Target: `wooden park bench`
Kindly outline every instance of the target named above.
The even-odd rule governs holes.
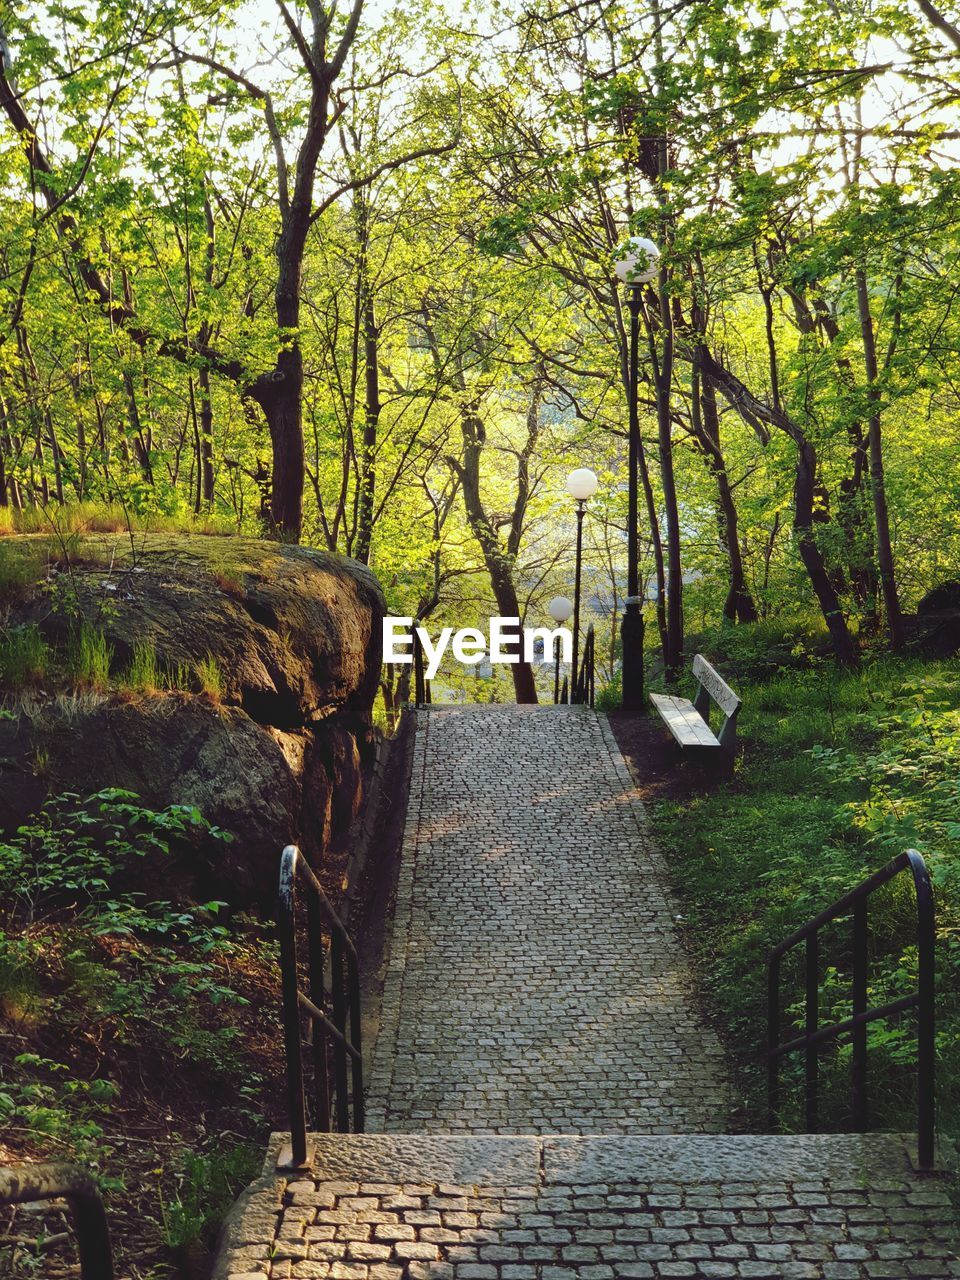
[[[728,768],[732,767],[735,749],[737,717],[742,700],[726,683],[719,674],[700,653],[693,659],[692,672],[700,687],[693,702],[679,696],[651,693],[650,698],[656,710],[681,748],[695,748],[701,750],[718,752],[718,758]],[[715,703],[726,718],[716,735],[709,726],[711,701]]]

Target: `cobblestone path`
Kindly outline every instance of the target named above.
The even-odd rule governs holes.
[[[676,911],[640,803],[605,719],[579,708],[475,707],[433,710],[420,716],[382,1023],[369,1084],[367,1135],[312,1135],[310,1167],[295,1171],[276,1168],[283,1135],[273,1135],[261,1179],[247,1190],[228,1221],[212,1280],[619,1280],[732,1277],[736,1280],[948,1280],[960,1276],[955,1215],[944,1179],[914,1172],[906,1140],[897,1135],[723,1136],[729,1104],[719,1043],[698,1017],[674,926]]]
[[[605,717],[579,707],[504,706],[434,709],[420,717],[381,1026],[368,1085],[368,1127],[370,1131],[524,1133],[616,1133],[723,1132],[729,1119],[721,1047],[690,999],[690,976],[673,926],[677,908],[666,886],[661,858],[647,831],[643,810]]]
[[[910,1174],[905,1147],[896,1136],[593,1138],[354,1136],[320,1136],[311,1173],[275,1177],[276,1145],[268,1156],[268,1169],[230,1232],[215,1280],[426,1280],[612,1280],[657,1277],[735,1277],[741,1280],[893,1280],[960,1277],[952,1246],[950,1195],[937,1180],[918,1181]]]

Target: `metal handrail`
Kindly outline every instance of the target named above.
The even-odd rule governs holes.
[[[818,1131],[819,1085],[818,1045],[848,1034],[852,1035],[852,1109],[856,1131],[865,1132],[868,1126],[867,1067],[867,1024],[916,1007],[917,1011],[917,1114],[918,1164],[926,1170],[933,1166],[935,1154],[935,905],[929,873],[921,853],[909,848],[775,947],[768,960],[768,994],[767,1069],[768,1114],[771,1128],[777,1128],[780,1106],[780,1062],[788,1053],[805,1051],[805,1120],[807,1132]],[[911,872],[915,888],[917,912],[918,990],[905,997],[871,1008],[867,1008],[868,898],[877,890],[907,869]],[[849,915],[853,916],[853,1010],[851,1018],[827,1026],[819,1027],[819,931],[829,922]],[[780,1038],[780,980],[782,956],[801,943],[805,944],[805,1032],[784,1043]]]
[[[58,1164],[37,1164],[0,1168],[0,1204],[9,1205],[28,1202],[64,1199],[69,1203],[76,1233],[80,1260],[81,1280],[113,1280],[114,1272],[110,1239],[103,1202],[95,1180],[87,1171],[75,1166]]]
[[[359,966],[356,950],[349,934],[325,894],[313,871],[295,844],[285,847],[281,859],[278,910],[283,1020],[287,1071],[287,1087],[293,1167],[307,1164],[307,1113],[304,1086],[300,1013],[305,1012],[311,1022],[314,1077],[313,1125],[319,1133],[330,1130],[331,1094],[328,1070],[328,1037],[332,1040],[333,1086],[337,1131],[349,1132],[352,1103],[353,1132],[364,1132],[364,1113]],[[296,915],[298,877],[306,884],[309,995],[300,990],[297,956]],[[330,933],[330,1015],[326,1011],[328,1000],[325,983],[326,966],[321,922],[325,919]],[[348,1090],[348,1058],[351,1078]]]
[[[412,640],[415,694],[414,708],[419,708],[430,705],[432,700],[431,682],[425,678],[422,642],[416,629],[414,627]]]
[[[573,698],[573,702],[582,705],[588,705],[593,709],[595,693],[595,641],[594,628],[592,624],[588,627],[585,641],[583,655],[577,674]]]

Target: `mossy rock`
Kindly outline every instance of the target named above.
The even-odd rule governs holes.
[[[149,804],[192,803],[235,838],[217,851],[218,864],[197,870],[197,889],[239,903],[272,903],[282,844],[297,839],[315,864],[329,868],[343,859],[362,797],[363,765],[373,739],[371,711],[380,671],[383,597],[374,575],[359,563],[318,550],[244,539],[137,533],[133,539],[106,534],[73,538],[66,549],[47,537],[4,538],[5,564],[20,554],[33,570],[6,598],[7,626],[32,624],[41,630],[54,656],[41,687],[7,693],[7,718],[0,721],[0,828],[20,823],[50,793],[121,786],[135,791]],[[112,655],[109,682],[99,689],[77,688],[61,659],[79,622],[104,634]],[[179,689],[163,678],[157,691],[134,689],[124,676],[137,649],[151,651],[159,673],[186,673]],[[203,693],[191,673],[212,660],[219,674],[219,693]]]

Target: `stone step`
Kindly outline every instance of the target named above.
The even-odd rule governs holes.
[[[945,1180],[914,1171],[907,1139],[898,1135],[730,1136],[501,1136],[369,1134],[311,1135],[312,1163],[307,1171],[277,1171],[277,1156],[286,1135],[273,1135],[262,1179],[248,1190],[230,1220],[215,1274],[216,1280],[419,1280],[629,1280],[636,1277],[766,1277],[770,1280],[854,1280],[960,1276],[956,1224]]]

